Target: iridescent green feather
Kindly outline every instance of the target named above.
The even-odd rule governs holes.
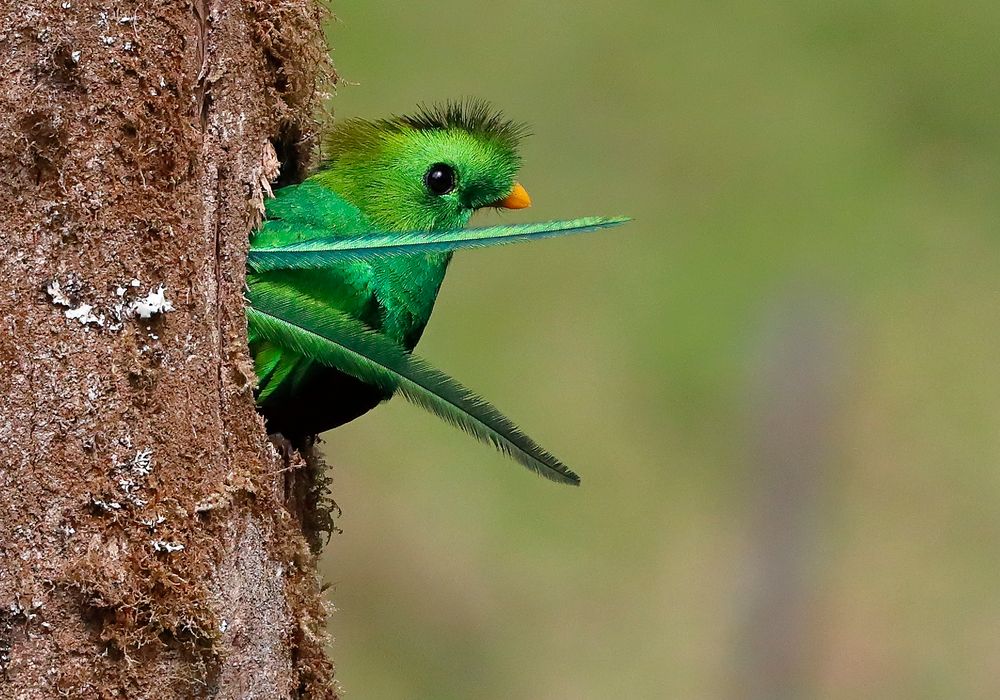
[[[560,483],[579,484],[579,477],[555,457],[533,441],[495,407],[454,380],[401,348],[396,343],[352,318],[308,297],[253,289],[248,293],[248,316],[259,337],[317,363],[340,370],[390,393],[398,391],[406,398],[499,450],[533,471]]]
[[[330,238],[308,236],[296,243],[272,248],[255,247],[248,255],[248,266],[255,271],[320,269],[349,260],[368,260],[379,257],[448,252],[465,248],[487,247],[601,230],[627,222],[628,217],[586,217],[578,219],[525,224],[511,224],[455,230],[406,232],[372,232],[359,235]]]

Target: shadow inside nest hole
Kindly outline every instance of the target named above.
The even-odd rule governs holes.
[[[274,189],[298,183],[305,179],[309,174],[312,146],[312,141],[307,134],[304,134],[300,126],[296,124],[283,124],[276,135],[270,139],[281,167],[278,177],[270,183]]]

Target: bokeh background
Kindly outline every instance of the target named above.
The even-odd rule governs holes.
[[[522,179],[536,202],[531,211],[505,214],[507,222],[621,212],[636,217],[630,226],[600,235],[458,254],[419,353],[491,399],[584,476],[580,490],[544,482],[400,399],[326,436],[338,501],[345,511],[322,565],[337,612],[331,620],[338,674],[349,698],[1000,698],[1000,249],[1000,6],[995,1],[849,0],[830,2],[626,0],[384,3],[336,0],[329,38],[343,82],[331,101],[338,118],[406,112],[419,103],[476,94],[532,125]]]

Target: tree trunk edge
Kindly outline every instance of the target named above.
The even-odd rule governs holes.
[[[254,372],[247,350],[243,292],[248,234],[259,221],[277,150],[287,177],[299,177],[308,164],[323,87],[335,81],[321,27],[326,12],[311,0],[200,0],[151,6],[83,0],[33,0],[8,6],[0,16],[1,74],[5,81],[0,174],[9,205],[0,213],[0,391],[0,497],[7,507],[0,512],[0,698],[99,697],[160,698],[336,698],[332,664],[327,657],[326,608],[316,571],[324,477],[314,461],[283,461],[267,440],[253,404]]]

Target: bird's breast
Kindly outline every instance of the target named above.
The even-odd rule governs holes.
[[[373,263],[373,279],[376,297],[382,310],[382,332],[411,350],[416,345],[431,314],[451,257],[449,254],[428,254],[390,258]]]

